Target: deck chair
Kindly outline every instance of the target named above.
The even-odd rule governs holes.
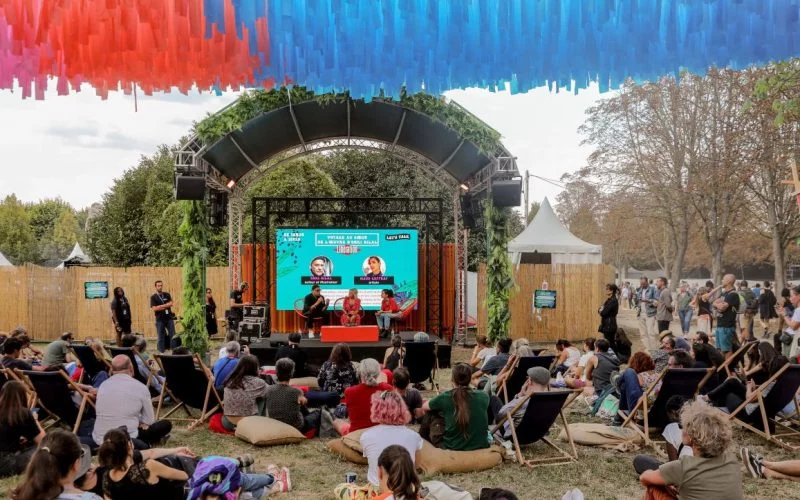
[[[434,391],[439,392],[438,384],[436,380],[436,374],[438,370],[438,344],[434,341],[429,342],[404,342],[405,354],[401,364],[406,367],[410,374],[410,384],[416,384],[429,381]]]
[[[22,383],[28,395],[28,407],[32,409],[35,405],[36,401],[36,394],[29,383],[22,378],[21,374],[15,373],[14,369],[0,367],[0,391],[8,381],[16,381]]]
[[[745,356],[750,349],[757,346],[758,342],[746,342],[738,348],[724,363],[717,368],[718,373],[725,371],[725,378],[729,377],[732,373],[731,369],[735,371],[737,366],[743,362]]]
[[[628,415],[620,411],[620,415],[625,419],[621,427],[630,427],[643,436],[646,445],[651,446],[650,434],[651,430],[662,429],[668,424],[666,412],[666,403],[672,396],[679,395],[689,400],[693,399],[699,390],[700,385],[713,369],[699,368],[665,368],[656,381],[651,384]],[[640,409],[644,416],[644,430],[640,429],[634,422],[634,418]],[[660,390],[653,404],[648,404],[648,397],[661,382]]]
[[[573,391],[536,392],[523,399],[492,428],[490,432],[494,436],[498,431],[503,432],[505,422],[513,417],[521,408],[525,401],[529,401],[522,419],[518,425],[510,425],[511,435],[518,462],[532,468],[542,465],[556,465],[578,461],[578,457],[576,448],[571,436],[567,421],[562,410],[565,403]],[[560,453],[555,457],[526,460],[522,453],[521,447],[541,440]],[[571,451],[570,453],[558,447],[547,437],[551,428],[560,415]]]
[[[141,356],[134,352],[132,348],[128,347],[108,347],[113,358],[118,355],[124,355],[129,357],[133,366],[134,373],[133,378],[141,382],[150,389],[151,385],[151,381],[153,374],[151,369],[150,376],[146,376],[140,372],[137,361],[137,355],[141,360]]]
[[[110,368],[110,364],[105,359],[98,357],[94,350],[90,346],[86,345],[73,344],[69,347],[83,369],[79,382],[82,383],[85,376],[93,381],[97,374],[103,371],[109,372]]]
[[[529,356],[517,357],[510,375],[503,381],[498,389],[498,394],[502,390],[504,402],[508,403],[521,390],[527,377],[527,371],[532,367],[540,366],[550,370],[556,358],[553,354],[543,356]]]
[[[796,445],[788,440],[800,440],[800,433],[776,418],[778,413],[793,400],[797,402],[797,393],[800,388],[800,365],[794,364],[787,364],[765,382],[735,410],[727,415],[732,422],[753,432],[771,442],[791,451],[800,450],[800,441]],[[746,415],[745,408],[749,403],[759,403],[759,410],[755,422],[741,419]],[[776,383],[765,397],[763,393],[766,387],[772,382]]]
[[[73,433],[77,433],[81,423],[88,404],[95,408],[94,404],[86,393],[61,370],[48,372],[32,371],[17,371],[18,375],[31,390],[35,392],[35,400],[32,406],[39,406],[54,420],[48,427],[61,422],[71,427]],[[80,396],[80,402],[77,408],[71,394],[73,391]]]
[[[168,418],[181,408],[188,414],[190,418],[173,418],[173,420],[190,422],[190,430],[202,424],[223,407],[222,399],[214,387],[214,378],[212,372],[205,366],[197,355],[170,355],[156,354],[155,357],[165,377],[158,403],[156,413],[156,420],[161,419],[161,412],[165,395],[169,395],[177,405],[171,409],[162,418]],[[200,415],[196,419],[191,413],[190,408],[200,409]]]

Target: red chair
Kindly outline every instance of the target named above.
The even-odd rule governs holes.
[[[400,311],[399,309],[400,317],[394,319],[395,325],[397,327],[397,331],[400,331],[399,324],[401,323],[405,323],[406,327],[409,327],[409,320],[412,314],[417,303],[417,299],[408,299],[399,305]],[[410,328],[406,328],[407,331]]]
[[[297,315],[302,319],[302,323],[303,333],[307,333],[305,329],[305,324],[307,316],[303,314],[304,299],[299,297],[294,303],[294,310]],[[320,335],[321,326],[323,322],[323,317],[319,317],[317,318],[313,318],[313,331],[316,335]]]
[[[341,297],[335,301],[332,310],[333,314],[336,318],[338,323],[344,326],[360,326],[364,317],[365,313],[362,307],[359,306],[359,311],[355,325],[350,325],[346,324],[346,317],[344,313],[343,305],[347,297]]]

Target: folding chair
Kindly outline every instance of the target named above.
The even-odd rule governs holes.
[[[48,372],[32,371],[22,371],[16,370],[17,374],[35,395],[33,406],[39,406],[54,420],[48,427],[61,422],[72,427],[73,433],[77,433],[84,415],[87,403],[94,408],[94,404],[86,393],[61,370]],[[76,407],[71,394],[73,391],[80,396],[80,404]]]
[[[146,377],[140,372],[137,361],[137,356],[144,362],[143,358],[138,354],[130,347],[109,347],[112,357],[116,357],[118,355],[124,355],[130,358],[134,373],[133,378],[141,382],[150,388],[153,375],[152,370],[150,371],[150,375]]]
[[[539,392],[533,393],[524,398],[508,413],[498,423],[490,432],[494,436],[496,432],[504,430],[504,423],[513,417],[521,408],[526,400],[528,403],[521,421],[518,425],[509,425],[518,462],[532,468],[541,465],[556,465],[578,461],[577,451],[571,436],[567,421],[563,412],[564,404],[573,391],[560,391]],[[521,446],[532,444],[541,440],[559,452],[559,456],[526,460],[522,453]],[[547,436],[551,428],[560,415],[572,453],[563,450],[553,443]]]
[[[69,347],[83,369],[79,382],[82,383],[86,376],[93,380],[97,374],[104,371],[107,372],[110,370],[110,364],[104,359],[98,356],[91,346],[85,345],[74,344]]]
[[[438,356],[437,358],[438,344],[434,341],[429,342],[404,342],[405,354],[401,364],[408,369],[410,374],[410,383],[415,384],[429,381],[436,392],[440,392],[436,380],[436,373],[438,369]]]
[[[543,356],[527,356],[517,357],[512,368],[509,376],[503,380],[497,390],[498,394],[502,388],[504,401],[507,403],[521,390],[527,377],[527,371],[531,368],[539,366],[550,370],[556,358],[553,354]]]
[[[791,444],[788,439],[800,440],[800,432],[790,427],[776,418],[778,413],[793,400],[797,405],[798,399],[797,393],[800,388],[800,365],[794,364],[787,364],[760,386],[735,410],[727,415],[733,422],[786,449],[792,451],[800,450],[800,444]],[[749,403],[759,403],[759,413],[754,421],[747,419],[745,408]],[[765,390],[773,381],[775,384],[768,393],[764,395]],[[783,432],[776,432],[778,427],[782,428]]]
[[[166,413],[163,418],[168,418],[179,409],[183,408],[190,418],[173,418],[173,420],[191,422],[189,426],[190,430],[203,423],[219,410],[223,409],[222,399],[214,387],[214,376],[197,355],[168,355],[156,354],[155,357],[165,377],[156,412],[156,420],[161,418],[160,414],[165,396],[167,392],[177,405]],[[189,408],[195,408],[201,411],[199,418],[194,418]],[[199,369],[195,368],[196,363]]]
[[[663,429],[668,423],[666,411],[666,403],[672,396],[679,395],[689,400],[693,399],[699,390],[700,385],[713,369],[697,368],[665,368],[656,381],[650,385],[631,411],[626,415],[620,411],[620,415],[625,419],[621,427],[631,427],[643,437],[647,446],[653,445],[649,435],[652,429]],[[644,416],[644,430],[640,429],[634,422],[634,418],[640,409]],[[652,404],[648,404],[648,398],[658,386],[661,383],[659,392]]]
[[[735,371],[736,367],[743,362],[745,356],[750,349],[756,346],[759,342],[746,342],[741,346],[727,359],[717,369],[718,374],[724,370],[726,379],[731,375],[731,368]]]

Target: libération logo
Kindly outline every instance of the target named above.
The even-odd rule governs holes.
[[[337,254],[349,255],[358,254],[361,250],[359,246],[353,245],[342,245],[340,246],[336,246],[334,250]]]

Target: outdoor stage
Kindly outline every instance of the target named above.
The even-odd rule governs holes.
[[[288,343],[288,334],[281,334],[273,333],[270,338],[256,340],[249,346],[250,352],[258,358],[261,365],[275,365],[275,355],[279,346]],[[330,354],[336,343],[322,343],[319,338],[309,339],[305,335],[299,345],[307,354],[307,367],[311,368],[310,373],[315,373],[314,368],[319,368]],[[359,361],[366,358],[373,358],[382,362],[387,347],[391,346],[390,339],[373,342],[355,342],[347,343],[350,347],[354,361]],[[439,368],[450,368],[451,356],[451,345],[435,335],[430,335],[430,341],[438,341],[438,352]],[[411,341],[416,331],[399,332],[404,341]]]

